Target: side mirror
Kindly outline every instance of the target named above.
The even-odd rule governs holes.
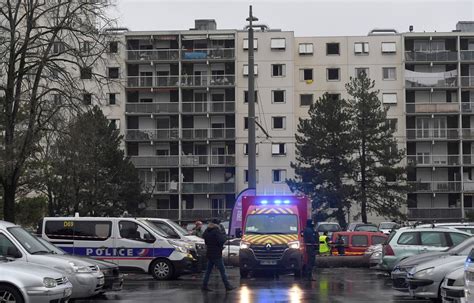
[[[237,238],[241,238],[242,236],[242,230],[239,228],[237,228],[235,234]]]
[[[9,246],[7,250],[7,257],[9,257],[17,259],[22,257],[22,255],[20,251],[14,246]]]

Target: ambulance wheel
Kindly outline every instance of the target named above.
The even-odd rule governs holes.
[[[240,269],[240,278],[242,279],[246,279],[248,277],[249,271],[244,269]]]
[[[162,259],[156,259],[158,260],[154,260],[150,267],[152,276],[157,280],[171,280],[174,275],[174,270],[172,264],[168,260]]]

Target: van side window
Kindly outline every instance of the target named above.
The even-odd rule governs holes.
[[[5,256],[9,255],[8,254],[8,249],[10,248],[17,249],[15,245],[3,234],[0,234],[0,255]]]
[[[103,241],[108,239],[111,235],[111,222],[107,221],[68,221],[63,220],[59,221],[47,221],[45,227],[45,232],[47,236],[51,239],[85,240],[86,241]]]
[[[368,237],[365,235],[353,235],[352,238],[352,246],[359,247],[364,246],[368,246]]]
[[[384,243],[386,239],[385,237],[377,236],[372,236],[372,245],[382,244]]]
[[[119,227],[120,237],[123,238],[131,240],[142,241],[146,241],[154,239],[154,238],[150,233],[137,223],[129,221],[120,221],[119,223]]]
[[[443,247],[448,246],[444,232],[421,232],[421,244],[423,245],[439,247]]]
[[[406,232],[401,234],[397,242],[397,244],[406,245],[419,245],[418,234],[417,232]]]

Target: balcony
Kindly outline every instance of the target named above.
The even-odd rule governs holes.
[[[172,103],[126,103],[126,113],[137,114],[171,114],[179,112],[179,105],[176,101]]]
[[[204,221],[208,219],[214,218],[229,219],[232,209],[182,209],[181,212],[181,219],[187,221],[193,221],[200,220]],[[150,217],[167,218],[173,220],[179,220],[179,209],[145,209],[144,212],[144,217]]]
[[[181,75],[181,85],[184,87],[214,87],[231,86],[235,86],[235,75]]]
[[[166,140],[164,141],[171,140],[179,140],[179,133],[178,129],[130,129],[126,131],[125,141],[140,142],[147,142]]]
[[[426,129],[407,129],[407,140],[455,140],[459,139],[459,132],[457,128],[448,129],[444,128],[428,128]]]
[[[209,48],[207,49],[202,49],[182,50],[182,59],[185,60],[225,60],[234,59],[235,55],[235,48]]]
[[[131,156],[130,159],[136,168],[146,168],[167,167],[173,167],[178,166],[179,162],[179,156],[177,155],[169,155],[167,156]]]
[[[457,87],[457,76],[449,77],[425,77],[427,76],[420,77],[416,77],[407,76],[405,79],[405,86],[408,88],[452,88]]]
[[[202,102],[182,102],[182,112],[185,113],[235,113],[235,101],[206,101]]]
[[[435,62],[440,61],[438,62],[449,61],[457,61],[458,57],[456,51],[451,51],[448,50],[444,51],[405,51],[405,61],[410,62]]]
[[[409,208],[408,211],[408,218],[412,220],[421,220],[444,219],[461,219],[462,213],[460,208],[431,208],[427,209],[421,208]]]
[[[171,49],[161,50],[156,49],[154,50],[127,50],[127,59],[131,61],[174,61],[179,59],[179,50],[175,49]]]
[[[182,156],[181,161],[181,165],[187,167],[216,167],[235,166],[235,155],[185,155],[187,156]]]
[[[464,192],[466,192],[473,193],[474,191],[474,181],[468,180],[469,181],[464,181],[463,184],[463,188]]]
[[[145,193],[161,194],[172,193],[177,193],[178,185],[177,187],[177,182],[142,182],[142,188]]]
[[[474,76],[462,76],[461,79],[461,86],[464,88],[474,88]]]
[[[433,113],[447,113],[445,114],[454,113],[458,113],[459,111],[459,103],[407,103],[406,106],[406,113],[413,113],[417,114],[418,113],[422,114]]]
[[[462,138],[465,140],[474,140],[474,129],[462,128],[464,129],[461,129],[462,134]]]
[[[183,140],[218,140],[235,139],[235,128],[211,128],[209,129],[182,129],[182,136]]]
[[[427,154],[421,155],[407,155],[407,161],[408,165],[413,165],[421,167],[440,166],[456,166],[460,165],[460,155],[435,155]]]
[[[433,192],[437,193],[460,192],[462,188],[462,183],[458,181],[420,181],[418,182],[408,182],[409,185],[412,186],[414,192],[421,193],[433,193]]]
[[[168,76],[131,76],[127,77],[127,88],[149,88],[170,87],[177,87],[179,84],[179,75],[170,75]]]
[[[474,111],[474,103],[470,102],[462,102],[461,105],[461,109],[463,113],[473,113]]]
[[[464,165],[474,165],[474,155],[470,154],[464,154],[463,156],[462,154],[463,164]]]
[[[235,193],[235,183],[216,183],[218,182],[210,183],[199,183],[185,182],[181,184],[181,192],[184,194],[228,194]]]
[[[461,50],[460,55],[462,61],[474,61],[474,50]]]

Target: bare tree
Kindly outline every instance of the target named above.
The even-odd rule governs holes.
[[[28,159],[33,155],[40,144],[45,132],[51,131],[50,121],[62,113],[68,112],[72,113],[81,108],[82,102],[90,99],[90,90],[99,91],[106,80],[102,70],[98,70],[108,46],[107,36],[101,34],[105,28],[111,27],[112,21],[107,16],[106,11],[111,3],[99,0],[1,0],[0,7],[0,127],[3,132],[3,148],[0,152],[0,182],[4,190],[4,219],[10,221],[15,221],[15,196]]]

